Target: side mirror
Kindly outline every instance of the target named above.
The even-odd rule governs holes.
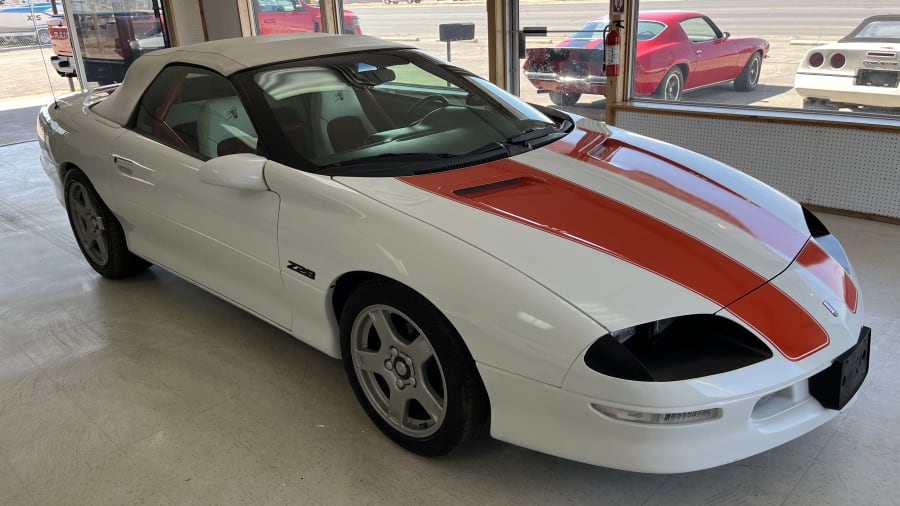
[[[723,32],[723,38],[725,39],[729,38],[731,34],[730,33],[726,31],[727,32]]]
[[[258,155],[247,153],[236,154],[217,157],[209,160],[202,165],[199,171],[199,178],[202,182],[212,185],[245,190],[269,190],[264,178],[264,167],[266,159]]]

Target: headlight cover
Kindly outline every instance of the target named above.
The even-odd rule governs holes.
[[[657,382],[686,380],[730,371],[763,361],[773,356],[771,349],[743,326],[726,318],[713,315],[688,315],[643,324],[615,331],[600,338],[590,346],[584,357],[585,364],[594,371],[610,376],[634,381]]]

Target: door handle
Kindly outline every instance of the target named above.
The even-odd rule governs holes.
[[[696,50],[696,54],[698,55],[702,54],[703,51],[701,50]]]
[[[119,155],[113,154],[113,162],[117,167],[118,171],[125,175],[132,176],[135,169],[153,172],[151,169],[133,160]]]

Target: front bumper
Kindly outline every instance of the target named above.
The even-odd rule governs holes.
[[[825,408],[810,392],[810,386],[834,370],[831,361],[821,362],[818,369],[806,370],[798,363],[772,360],[727,373],[688,381],[657,383],[644,383],[610,379],[589,370],[579,358],[561,389],[482,364],[479,370],[490,397],[492,414],[491,433],[495,438],[546,453],[599,466],[648,473],[678,473],[710,468],[752,456],[790,441],[824,424],[841,411]],[[617,420],[602,414],[591,405],[598,405],[649,413],[691,412],[712,409],[720,411],[717,418],[701,422],[677,425],[658,425]],[[867,340],[868,328],[861,331]],[[586,396],[588,389],[596,394]],[[861,337],[859,343],[869,343]]]
[[[856,84],[856,75],[838,76],[798,72],[795,77],[795,89],[801,97],[826,100],[838,106],[843,105],[852,106],[856,105],[881,108],[900,108],[900,88],[896,87],[864,86]]]

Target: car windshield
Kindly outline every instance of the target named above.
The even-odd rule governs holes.
[[[416,50],[392,50],[305,60],[256,69],[245,80],[258,98],[262,128],[269,128],[267,148],[274,158],[299,168],[331,175],[400,175],[446,170],[508,156],[548,143],[564,135],[571,127],[568,117],[555,112],[538,110],[487,81]]]
[[[597,39],[601,38],[608,24],[606,20],[589,22],[583,26],[568,38],[572,39]],[[652,39],[658,35],[665,29],[666,25],[661,22],[640,20],[638,23],[637,40],[639,41]]]

